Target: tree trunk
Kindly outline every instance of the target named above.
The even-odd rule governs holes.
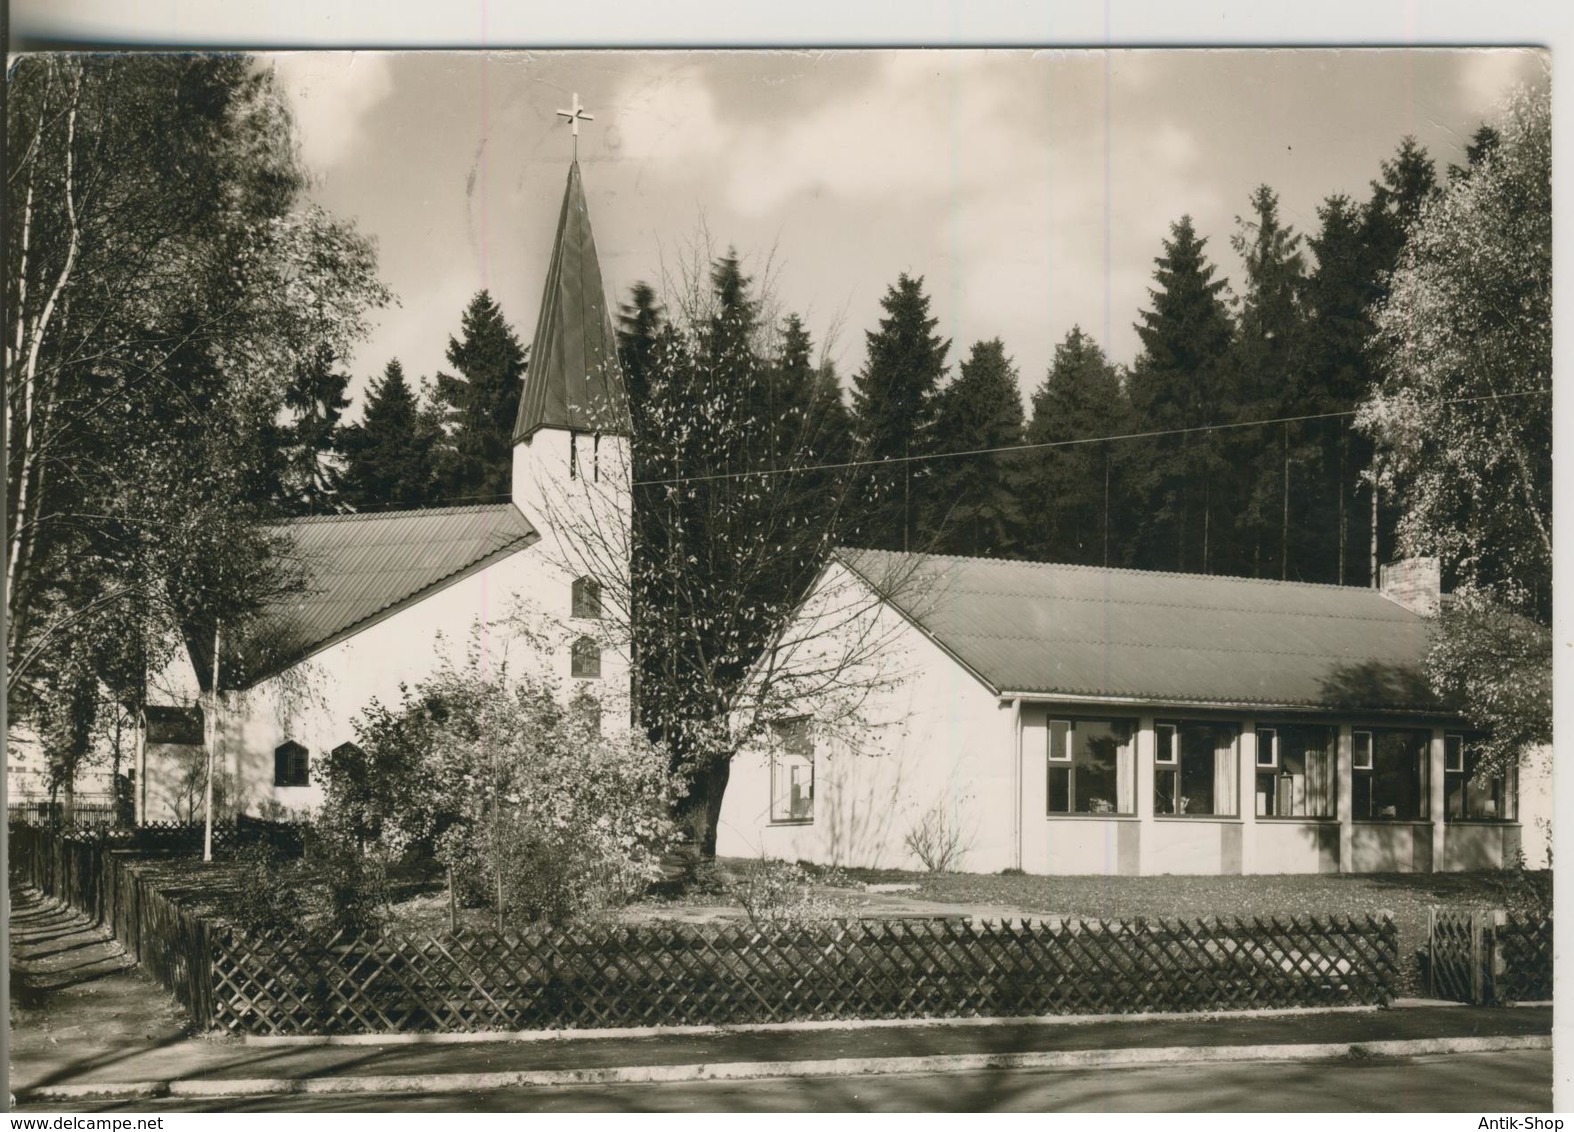
[[[696,775],[691,787],[689,817],[702,816],[704,825],[697,839],[699,850],[702,856],[714,858],[716,852],[717,832],[724,793],[730,776],[730,758],[722,755],[709,760],[705,771]]]
[[[1281,580],[1287,580],[1288,572],[1288,541],[1289,519],[1290,466],[1288,436],[1288,421],[1283,425],[1283,470],[1281,536]]]
[[[1107,568],[1109,564],[1109,525],[1110,457],[1107,448],[1105,452],[1104,485],[1103,527],[1103,565]]]
[[[1379,488],[1374,478],[1371,490],[1370,543],[1370,588],[1378,588],[1380,579],[1379,566]]]
[[[1346,509],[1346,498],[1344,489],[1347,457],[1348,425],[1342,423],[1341,428],[1338,473],[1336,481],[1338,524],[1338,550],[1337,581],[1339,585],[1345,585],[1348,550],[1348,531]]]

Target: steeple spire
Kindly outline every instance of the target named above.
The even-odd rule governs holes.
[[[623,436],[628,432],[627,404],[618,364],[617,345],[606,304],[603,284],[577,162],[571,164],[512,440],[517,444],[543,426]],[[585,120],[576,98],[573,122]]]

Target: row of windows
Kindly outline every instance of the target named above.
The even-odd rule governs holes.
[[[1132,815],[1136,813],[1135,720],[1066,719],[1048,721],[1046,815]],[[1153,812],[1158,815],[1237,816],[1239,726],[1227,723],[1174,720],[1154,723]],[[1327,726],[1273,723],[1258,726],[1254,782],[1254,813],[1260,817],[1332,818],[1337,816],[1337,729]],[[1370,730],[1352,732],[1352,816],[1364,820],[1427,820],[1429,802],[1430,730]],[[773,723],[770,816],[772,822],[807,822],[813,819],[814,750],[809,720],[800,718]],[[1445,735],[1445,818],[1465,820],[1512,820],[1516,817],[1512,780],[1476,775],[1479,758],[1460,733]]]
[[[1135,724],[1129,720],[1049,720],[1047,738],[1047,814],[1135,814]],[[1163,815],[1237,816],[1238,727],[1224,722],[1156,721],[1155,729],[1153,813]],[[1257,728],[1253,803],[1255,816],[1332,818],[1337,815],[1337,730],[1324,725],[1265,724]],[[1372,730],[1353,731],[1351,769],[1352,815],[1358,819],[1424,820],[1428,818],[1431,731],[1425,730]],[[1513,820],[1513,792],[1506,778],[1477,776],[1478,756],[1460,733],[1445,736],[1445,817],[1466,820]]]

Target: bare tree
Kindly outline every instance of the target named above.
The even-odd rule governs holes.
[[[624,316],[623,362],[633,424],[631,444],[602,442],[599,478],[580,477],[546,498],[547,551],[570,577],[595,576],[604,582],[603,614],[632,653],[639,720],[664,746],[691,783],[687,808],[704,818],[704,848],[713,852],[715,826],[732,759],[777,718],[812,713],[821,727],[856,732],[869,693],[900,678],[900,660],[889,647],[899,625],[875,612],[907,579],[885,577],[878,586],[832,562],[837,544],[857,537],[854,482],[846,459],[825,461],[825,416],[843,406],[829,403],[815,366],[787,373],[781,347],[788,337],[779,326],[765,327],[736,258],[730,252],[712,265],[712,299],[683,295],[675,322],[654,306],[650,288]]]

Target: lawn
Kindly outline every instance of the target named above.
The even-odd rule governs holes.
[[[845,869],[840,874],[862,884],[916,884],[915,898],[939,903],[1016,908],[1028,913],[1106,919],[1145,917],[1190,918],[1243,915],[1310,915],[1391,913],[1399,929],[1401,968],[1406,984],[1401,993],[1417,994],[1415,951],[1426,939],[1429,907],[1456,909],[1522,907],[1532,892],[1539,892],[1550,906],[1553,873],[1499,871],[1405,874],[1228,876],[1148,876],[1142,877],[989,875]]]

